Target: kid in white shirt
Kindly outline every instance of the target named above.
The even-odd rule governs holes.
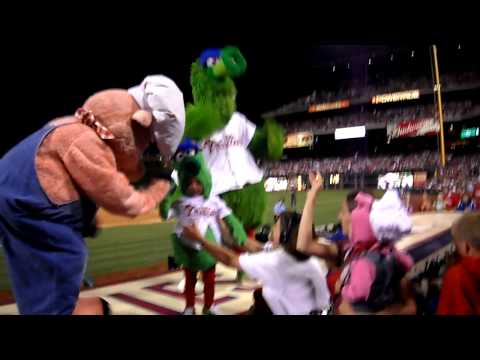
[[[273,228],[271,236],[274,241],[279,241],[281,247],[273,251],[239,255],[227,249],[212,243],[205,239],[195,226],[188,226],[184,228],[183,236],[198,242],[212,255],[218,260],[227,265],[243,271],[251,278],[260,281],[262,285],[262,296],[268,308],[269,312],[275,315],[307,315],[315,311],[321,311],[328,308],[330,297],[326,281],[326,274],[317,260],[301,253],[296,250],[296,242],[300,218],[299,214],[291,212],[283,212]]]
[[[186,306],[184,314],[195,315],[195,288],[198,270],[203,273],[204,293],[204,303],[203,314],[215,314],[213,307],[215,282],[215,269],[216,259],[203,249],[201,244],[190,240],[183,235],[184,229],[193,225],[206,241],[216,243],[222,243],[222,232],[219,225],[219,221],[227,227],[232,239],[232,243],[239,246],[244,246],[247,237],[243,227],[223,201],[217,196],[211,194],[212,181],[211,176],[197,145],[187,139],[180,145],[175,158],[175,166],[178,172],[178,182],[183,196],[173,204],[169,217],[176,217],[178,221],[175,232],[172,236],[175,262],[183,267],[185,274],[185,291]]]

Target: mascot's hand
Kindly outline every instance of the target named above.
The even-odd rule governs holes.
[[[274,119],[269,119],[265,121],[264,126],[256,129],[254,136],[248,147],[252,154],[257,158],[273,160],[279,160],[281,157],[283,152],[284,138],[284,130]]]
[[[160,218],[163,220],[167,220],[168,218],[168,211],[169,213],[171,206],[172,208],[172,203],[168,201],[168,197],[167,196],[160,204],[159,210],[160,216]]]
[[[84,227],[82,234],[83,237],[88,237],[93,238],[98,236],[99,232],[99,230],[96,217],[95,217],[91,223]]]
[[[221,225],[220,228],[223,237],[227,239],[231,243],[234,245],[244,246],[247,241],[247,235],[242,224],[235,215],[231,214],[222,219],[217,219],[217,222]]]
[[[173,166],[169,163],[167,164],[155,159],[155,160],[148,159],[143,161],[145,172],[143,178],[133,184],[136,189],[140,189],[148,186],[153,180],[158,179],[165,180],[170,182],[174,182],[171,176],[173,171]]]
[[[275,120],[271,119],[267,119],[264,126],[267,136],[268,159],[273,160],[278,160],[282,157],[283,151],[284,142],[285,134],[283,129]]]
[[[200,103],[195,105],[189,104],[187,105],[186,114],[186,122],[185,126],[184,137],[199,141],[207,138],[218,130],[222,129],[225,125],[217,108],[211,104]]]
[[[157,167],[150,167],[148,170],[148,175],[151,177],[149,178],[166,180],[172,182],[173,182],[173,180],[171,176],[173,170],[170,168],[163,165],[159,163]]]
[[[160,202],[159,209],[159,214],[162,220],[167,220],[168,218],[169,211],[171,207],[173,202],[170,195],[167,195],[161,203]]]

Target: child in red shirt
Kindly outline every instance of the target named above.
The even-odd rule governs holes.
[[[461,197],[460,193],[457,192],[456,189],[453,189],[447,194],[446,205],[447,210],[455,210],[458,205],[461,199]]]
[[[460,257],[459,261],[447,270],[443,278],[443,282],[437,314],[442,315],[480,315],[480,213],[467,213],[452,227],[452,233],[457,252]]]

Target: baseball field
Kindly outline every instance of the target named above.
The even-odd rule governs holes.
[[[125,280],[142,277],[142,272],[146,274],[165,271],[167,258],[171,253],[170,235],[175,225],[173,222],[162,222],[156,211],[133,220],[112,215],[100,209],[98,220],[100,230],[96,238],[87,238],[89,257],[86,276],[93,279],[96,285],[110,283],[117,279]],[[340,204],[349,190],[339,190],[337,191],[324,191],[319,195],[316,214],[316,224],[335,223]],[[264,223],[271,223],[273,216],[273,205],[282,198],[288,206],[290,202],[290,193],[276,192],[278,193],[269,193],[269,201],[268,210],[265,216]],[[5,258],[2,251],[0,251],[0,292],[10,290],[10,283]],[[297,193],[297,210],[302,210],[306,193]]]

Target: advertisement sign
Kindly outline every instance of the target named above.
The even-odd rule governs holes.
[[[348,100],[341,100],[343,101],[330,102],[332,103],[315,104],[310,106],[308,111],[311,112],[318,112],[332,110],[337,109],[346,108],[350,106],[350,101]]]
[[[395,102],[410,100],[419,99],[420,95],[420,92],[417,88],[417,90],[412,90],[400,92],[391,93],[387,94],[375,95],[377,96],[372,97],[372,104],[381,104]]]
[[[288,134],[286,140],[284,144],[284,148],[293,148],[308,147],[313,145],[314,137],[313,133],[311,132],[302,132],[300,133]]]
[[[480,132],[478,127],[474,128],[470,128],[462,129],[460,138],[463,139],[479,136]]]
[[[264,184],[264,185],[266,192],[286,191],[288,187],[288,179],[284,178],[271,177],[267,179],[266,180]]]
[[[391,124],[387,123],[387,135],[391,138],[408,137],[423,136],[434,135],[439,132],[440,127],[439,122],[432,118],[426,118],[428,119],[414,120],[407,120],[396,123]]]
[[[360,138],[365,137],[366,133],[366,127],[364,126],[355,126],[357,127],[339,128],[335,129],[335,140],[339,140],[356,138]]]
[[[403,188],[412,188],[414,181],[414,177],[411,173],[405,172],[400,173],[398,172],[391,172],[386,174],[378,176],[378,188],[383,190]]]

